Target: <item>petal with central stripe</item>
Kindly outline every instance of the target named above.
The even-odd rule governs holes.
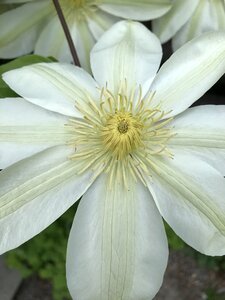
[[[195,12],[187,23],[179,30],[172,40],[172,44],[174,51],[187,42],[197,36],[199,36],[205,32],[212,31],[225,30],[225,4],[224,0],[220,0],[216,1],[211,0],[209,1],[196,1],[198,5]]]
[[[68,123],[68,118],[62,115],[48,111],[30,103],[20,98],[0,99],[0,169],[3,169],[17,161],[41,151],[52,146],[65,144],[69,139],[71,135],[69,133],[66,129],[65,124]]]
[[[88,25],[92,33],[96,40],[98,40],[105,31],[109,29],[112,25],[121,20],[120,18],[109,14],[101,10],[96,9],[95,13],[87,16]]]
[[[225,255],[225,180],[222,174],[216,170],[206,158],[203,158],[190,150],[180,150],[173,148],[174,159],[168,158],[152,159],[152,180],[146,180],[159,210],[164,218],[176,233],[187,243],[198,251],[208,255]]]
[[[128,94],[136,87],[145,84],[149,87],[159,67],[162,55],[161,45],[157,37],[149,31],[146,27],[139,23],[130,21],[121,21],[116,24],[102,36],[94,47],[91,53],[91,66],[95,79],[103,86],[105,86],[107,82],[107,87],[114,93],[118,92],[121,85],[126,80]]]
[[[86,19],[78,20],[75,23],[72,17],[71,23],[70,30],[72,38],[76,47],[81,66],[91,74],[90,59],[90,52],[96,42],[96,41],[88,25],[88,23]],[[88,13],[86,18],[90,15]]]
[[[80,117],[82,116],[78,110],[75,107],[76,102],[87,101],[88,97],[90,97],[95,100],[99,98],[99,92],[97,89],[97,84],[91,76],[82,69],[69,64],[51,63],[40,63],[7,72],[3,74],[3,78],[5,81],[11,88],[28,101],[47,109],[56,112],[69,116]]]
[[[206,33],[186,44],[175,52],[163,65],[156,76],[150,89],[155,92],[152,105],[159,105],[160,103],[162,111],[170,112],[168,116],[174,116],[185,110],[201,97],[207,90],[211,88],[224,73],[225,67],[225,35],[222,31],[220,32]]]
[[[90,300],[111,300],[118,299],[125,300],[152,299],[160,287],[162,282],[164,272],[167,264],[168,250],[166,237],[161,217],[148,190],[140,183],[130,182],[130,187],[128,190],[116,180],[111,190],[107,184],[105,175],[101,175],[97,180],[84,195],[79,205],[70,234],[67,255],[67,280],[69,289],[71,294],[74,299]]]
[[[36,41],[41,31],[44,27],[46,23],[47,19],[51,14],[52,10],[51,3],[52,2],[44,0],[46,1],[35,1],[35,3],[27,3],[16,8],[8,11],[0,15],[0,58],[11,58],[29,53],[33,51],[35,46]]]
[[[164,15],[160,18],[153,21],[152,24],[153,28],[153,32],[158,36],[163,43],[167,41],[172,38],[177,31],[188,21],[194,12],[198,4],[198,1],[194,0],[184,0],[182,1],[178,0],[174,0],[173,3],[172,8]]]
[[[92,171],[87,171],[81,175],[77,175],[77,170],[76,163],[69,160],[67,157],[73,153],[73,149],[65,146],[58,146],[47,150],[19,162],[0,172],[0,253],[3,253],[20,245],[28,240],[43,230],[53,222],[71,206],[74,202],[80,198],[93,181],[93,175]]]
[[[140,1],[132,0],[101,0],[101,4],[98,6],[102,9],[106,11],[111,14],[124,18],[143,21],[152,19],[157,18],[161,16],[167,12],[171,7],[171,1],[169,0],[138,0]]]
[[[73,61],[64,32],[57,16],[55,16],[47,25],[41,34],[37,42],[35,49],[35,53],[47,56],[51,55],[55,57],[59,60],[65,62],[71,63]],[[71,36],[76,46],[76,50],[82,67],[90,73],[90,49],[94,46],[95,40],[91,31],[88,26],[86,19],[77,20],[77,18],[70,10],[68,14],[66,14],[67,19],[67,23],[70,30]],[[95,14],[90,16],[94,19]],[[88,12],[86,18],[89,16]]]
[[[207,160],[213,164],[215,168],[221,171],[224,176],[225,174],[225,105],[205,105],[191,108],[187,110],[183,113],[177,116],[170,124],[175,134],[168,142],[170,146],[182,149],[189,149],[196,152],[199,155],[203,157],[207,157]]]
[[[52,56],[56,58],[61,61],[70,63],[72,62],[72,58],[68,45],[68,43],[65,37],[65,33],[63,31],[62,26],[57,16],[54,16],[48,23],[45,27],[40,34],[35,45],[35,54],[37,54],[45,56]]]

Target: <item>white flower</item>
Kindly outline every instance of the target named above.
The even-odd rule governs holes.
[[[33,65],[5,73],[4,80],[25,99],[0,99],[0,167],[5,169],[0,174],[0,253],[18,246],[43,230],[83,195],[76,214],[69,238],[67,258],[67,279],[72,298],[80,300],[129,300],[152,299],[160,287],[167,262],[168,248],[161,215],[188,244],[205,254],[220,255],[225,254],[225,166],[225,106],[205,106],[188,109],[190,105],[205,93],[225,71],[225,37],[223,33],[207,34],[185,45],[170,58],[156,75],[162,55],[160,41],[140,23],[122,21],[112,27],[99,41],[91,52],[91,63],[95,80],[82,69],[70,65],[54,63]]]
[[[27,3],[0,16],[0,58],[11,58],[32,52],[45,56],[53,56],[61,61],[67,62],[71,62],[72,58],[69,49],[62,27],[58,19],[52,0],[3,0],[3,3],[13,3],[18,4],[26,1]],[[156,18],[167,12],[171,6],[171,0],[95,0],[59,0],[65,16],[83,68],[90,70],[90,62],[89,64],[90,51],[101,34],[121,18],[125,18],[139,20],[147,20]]]
[[[174,50],[178,49],[181,46],[191,39],[200,35],[205,32],[220,30],[225,30],[225,0],[173,0],[173,5],[171,10],[161,18],[157,20],[153,21],[153,31],[160,39],[163,43],[167,41],[172,38],[172,45]]]

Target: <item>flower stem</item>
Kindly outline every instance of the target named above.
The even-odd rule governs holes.
[[[71,36],[69,29],[67,24],[62,10],[58,0],[53,0],[54,5],[60,21],[66,37],[70,50],[73,60],[73,61],[75,65],[80,67],[81,66],[79,61],[76,49]]]

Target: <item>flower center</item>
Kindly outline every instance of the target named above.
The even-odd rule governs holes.
[[[150,93],[142,99],[141,87],[138,94],[136,88],[127,96],[126,84],[122,84],[118,93],[114,95],[106,88],[102,88],[99,102],[93,99],[87,94],[85,100],[76,103],[76,107],[84,117],[83,120],[79,119],[71,119],[67,127],[73,134],[74,138],[70,142],[77,150],[70,158],[77,161],[81,173],[89,168],[98,169],[110,174],[109,182],[112,182],[115,176],[121,177],[125,185],[127,176],[132,176],[144,181],[142,174],[146,173],[151,176],[151,157],[154,155],[163,155],[172,156],[167,147],[167,142],[173,134],[167,125],[172,119],[164,119],[166,113],[160,110],[160,106],[154,107],[151,104],[154,93]]]
[[[120,160],[141,146],[141,140],[142,130],[144,126],[137,116],[134,116],[131,112],[117,111],[113,114],[109,114],[106,120],[106,125],[102,128],[101,132],[103,144],[107,150],[111,151],[112,156],[113,154],[116,158]]]
[[[119,132],[120,133],[122,134],[127,133],[128,129],[129,129],[127,120],[125,119],[123,119],[119,121],[117,128]]]

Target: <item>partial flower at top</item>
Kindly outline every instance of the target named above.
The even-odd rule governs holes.
[[[12,3],[17,4],[26,3],[15,9],[0,15],[0,58],[13,58],[33,51],[37,54],[45,56],[53,56],[61,61],[67,62],[71,62],[72,59],[66,39],[60,23],[56,14],[55,8],[51,0],[2,0],[7,4]],[[90,67],[89,59],[90,57],[90,51],[96,41],[102,34],[106,30],[121,18],[125,18],[137,20],[149,20],[159,17],[168,11],[171,6],[171,0],[80,0],[58,0],[62,8],[71,33],[72,38],[75,44],[82,67],[89,71]]]
[[[153,20],[153,31],[160,39],[162,43],[166,42],[173,37],[172,41],[173,49],[175,50],[193,38],[200,35],[205,32],[212,31],[221,30],[225,30],[225,0],[172,0],[173,2],[172,9],[166,14],[162,17],[157,20]]]
[[[190,105],[200,97],[221,77],[225,70],[225,37],[223,33],[207,34],[185,45],[172,56],[157,73],[162,55],[160,40],[142,25],[134,22],[122,21],[115,25],[101,37],[91,52],[91,64],[94,78],[82,69],[69,64],[43,63],[21,68],[4,74],[4,79],[23,99],[0,99],[0,168],[5,168],[0,174],[0,254],[15,247],[31,238],[49,225],[82,196],[70,234],[67,255],[67,281],[72,298],[78,300],[135,300],[152,299],[160,287],[167,262],[168,248],[161,215],[188,244],[205,254],[214,255],[225,254],[225,136],[225,106],[205,106],[188,109]]]

